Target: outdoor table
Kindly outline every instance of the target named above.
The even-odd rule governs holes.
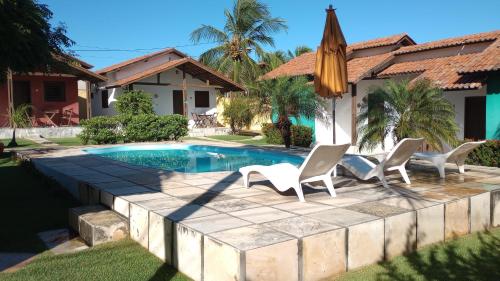
[[[43,113],[45,117],[46,119],[47,117],[47,122],[48,122],[50,126],[54,127],[58,127],[53,120],[54,116],[59,113],[59,110],[44,110]]]
[[[205,127],[209,127],[214,125],[214,114],[198,114],[199,118],[200,118],[201,122]]]

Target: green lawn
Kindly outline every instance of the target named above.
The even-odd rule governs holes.
[[[213,139],[215,140],[230,141],[244,144],[260,146],[258,145],[267,145],[267,143],[265,137],[261,139],[257,140],[253,139],[253,137],[252,136],[238,135],[218,135],[216,136],[208,136],[207,138]]]
[[[0,190],[2,222],[0,229],[0,252],[41,252],[45,249],[35,234],[41,231],[67,227],[67,209],[78,204],[66,194],[42,178],[11,161],[10,156],[5,153],[0,156]],[[437,244],[406,256],[398,257],[389,262],[371,266],[339,276],[338,280],[500,280],[500,227],[490,232],[470,235],[445,244]],[[189,280],[149,253],[135,242],[128,240],[98,246],[88,250],[73,254],[55,256],[48,252],[44,252],[31,263],[16,273],[0,273],[0,280]]]
[[[83,145],[79,137],[68,137],[66,138],[51,138],[47,139],[54,143],[58,144],[62,146],[79,146]]]
[[[17,148],[31,148],[40,147],[40,144],[38,144],[29,140],[20,138],[16,138],[16,141],[18,145]],[[0,142],[4,143],[4,144],[7,149],[7,146],[9,143],[11,139],[0,139]]]

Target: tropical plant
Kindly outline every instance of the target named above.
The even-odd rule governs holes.
[[[232,10],[226,9],[224,13],[226,20],[223,30],[211,25],[204,25],[194,30],[191,34],[191,40],[195,43],[205,40],[216,43],[217,45],[201,54],[200,61],[230,76],[235,82],[251,81],[257,78],[257,74],[258,68],[252,55],[262,56],[264,52],[262,45],[268,45],[274,47],[274,40],[270,35],[287,29],[284,19],[272,17],[268,7],[264,4],[257,0],[235,0]]]
[[[282,135],[286,147],[289,148],[291,143],[291,124],[290,117],[295,117],[298,121],[300,117],[313,118],[324,108],[324,103],[314,92],[313,87],[308,82],[306,77],[301,76],[299,77],[281,77],[271,80],[258,81],[257,88],[251,89],[252,94],[256,98],[257,106],[261,114],[266,114],[270,116],[275,113],[278,117],[276,125]]]
[[[297,46],[293,52],[289,50],[288,50],[287,54],[289,59],[292,59],[301,55],[305,53],[308,53],[313,51],[310,47],[303,45],[299,45],[301,46]]]
[[[154,114],[152,97],[141,90],[133,90],[131,91],[127,91],[123,93],[117,97],[116,106],[115,104],[116,109],[120,114],[127,115],[150,114]]]
[[[230,99],[224,102],[224,110],[222,114],[224,121],[230,125],[231,130],[233,134],[237,134],[243,127],[250,125],[254,117],[252,102],[248,97],[242,96],[238,96]]]
[[[407,80],[399,81],[389,80],[384,86],[371,89],[366,100],[362,104],[358,120],[358,125],[360,138],[359,145],[360,150],[366,149],[372,149],[379,144],[384,148],[384,140],[389,137],[395,144],[402,139],[411,137],[418,138],[423,137],[432,148],[441,150],[444,142],[453,145],[457,144],[456,134],[458,129],[455,119],[455,113],[453,105],[444,98],[441,90],[433,85],[429,80],[421,79],[414,82]]]
[[[32,106],[29,104],[22,104],[16,107],[15,107],[10,117],[10,118],[12,125],[13,132],[11,141],[9,142],[8,147],[14,147],[18,145],[16,141],[16,129],[19,128],[29,127],[31,123],[30,124],[30,119],[29,117]]]
[[[75,43],[66,36],[66,28],[62,23],[55,27],[50,24],[53,15],[47,5],[40,4],[32,0],[18,0],[14,1],[4,0],[0,2],[0,38],[6,39],[0,41],[0,82],[6,77],[5,73],[9,68],[13,71],[20,72],[28,72],[37,69],[46,69],[53,61],[52,53],[62,53],[63,48],[71,46]]]

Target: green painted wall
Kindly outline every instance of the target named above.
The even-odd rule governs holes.
[[[494,75],[489,75],[487,82],[486,110],[486,138],[500,140],[500,74],[496,74]]]

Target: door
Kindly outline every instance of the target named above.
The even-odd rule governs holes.
[[[31,100],[30,83],[29,81],[14,81],[13,84],[13,100],[14,108],[16,108],[20,105],[25,104],[31,104]]]
[[[183,98],[183,94],[182,90],[173,90],[173,113],[183,115],[184,113]]]
[[[486,127],[485,125],[486,121],[486,96],[481,96],[479,97],[466,97],[465,100],[464,133],[464,138],[467,139],[477,140],[481,140],[485,139],[485,135]]]

